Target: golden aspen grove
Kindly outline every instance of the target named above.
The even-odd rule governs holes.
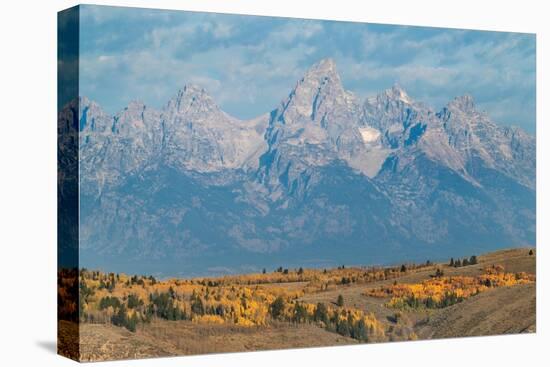
[[[391,300],[386,304],[390,307],[397,308],[404,308],[408,307],[415,308],[421,307],[432,308],[440,308],[447,307],[483,292],[489,291],[494,288],[512,286],[531,283],[535,282],[535,275],[523,272],[513,273],[506,273],[502,266],[496,265],[485,269],[485,274],[473,277],[469,276],[449,276],[451,277],[438,276],[420,283],[412,284],[396,284],[389,286],[368,290],[365,295],[373,297],[385,298],[390,296]]]

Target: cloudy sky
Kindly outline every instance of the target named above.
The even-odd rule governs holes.
[[[159,109],[188,82],[203,86],[226,112],[244,120],[272,110],[288,93],[309,66],[325,57],[333,58],[346,88],[363,98],[375,94],[398,83],[415,99],[429,104],[438,110],[457,95],[472,94],[479,108],[488,112],[495,121],[503,124],[520,126],[533,133],[535,129],[535,36],[528,34],[476,31],[278,18],[93,6],[83,6],[81,10],[81,34],[80,93],[98,102],[108,113],[115,113],[133,100],[140,100]]]

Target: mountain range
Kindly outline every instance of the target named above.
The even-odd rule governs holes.
[[[333,59],[325,59],[312,66],[272,111],[251,120],[241,120],[224,113],[202,87],[186,84],[160,111],[135,101],[113,116],[105,113],[99,105],[83,96],[60,112],[60,136],[69,135],[64,129],[75,129],[78,137],[78,157],[80,192],[80,258],[83,266],[119,271],[173,275],[190,275],[256,271],[264,267],[329,266],[339,264],[395,263],[407,259],[423,261],[486,251],[498,248],[535,244],[535,137],[518,128],[498,125],[485,113],[478,110],[471,95],[458,96],[438,111],[412,98],[398,84],[364,101],[344,88]]]

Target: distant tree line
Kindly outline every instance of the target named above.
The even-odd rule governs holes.
[[[460,267],[479,264],[478,263],[477,256],[473,255],[468,259],[469,258],[457,259],[451,258],[449,264],[450,267]]]

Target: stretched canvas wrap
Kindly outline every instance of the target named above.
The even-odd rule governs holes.
[[[471,336],[536,332],[536,274],[535,35],[511,33],[82,5],[58,13],[58,352],[79,361],[92,361]]]

